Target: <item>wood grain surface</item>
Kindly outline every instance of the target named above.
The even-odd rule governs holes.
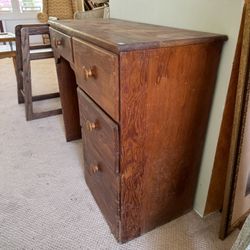
[[[52,46],[55,57],[63,57],[70,62],[74,62],[73,61],[72,42],[71,37],[58,31],[51,28],[50,29],[50,36],[52,37],[51,42],[51,46]]]
[[[18,25],[15,27],[16,45],[17,50],[16,53],[16,69],[17,85],[18,103],[24,103],[24,98],[21,92],[21,91],[23,88],[23,80],[22,73],[23,69],[22,60],[23,60],[22,56],[22,52],[21,47],[22,47],[21,34],[21,30],[26,27],[34,27],[36,30],[41,28],[45,29],[43,27],[48,30],[49,28],[49,26],[45,24],[36,24],[30,25],[30,24],[28,25]]]
[[[121,241],[126,241],[170,220],[192,209],[194,196],[201,157],[212,98],[222,43],[214,43],[181,47],[130,52],[121,54],[121,173]]]
[[[225,36],[138,23],[112,19],[88,19],[84,20],[50,22],[51,26],[71,37],[73,41],[74,61],[71,65],[75,72],[77,79],[84,151],[85,173],[86,181],[112,231],[119,242],[125,242],[173,219],[192,209],[200,163],[221,51]],[[62,92],[71,103],[75,97],[75,85],[71,85],[74,90],[69,90],[73,78],[65,61],[61,57],[60,85],[65,86]],[[64,111],[65,120],[70,121],[75,118]],[[73,132],[72,124],[65,124]],[[68,73],[71,79],[66,80]]]
[[[86,182],[88,185],[98,205],[109,225],[113,234],[118,238],[119,228],[119,201],[120,197],[119,184],[119,176],[117,173],[119,162],[118,127],[115,123],[102,112],[87,96],[83,91],[78,88],[78,92],[79,104],[81,116],[82,132],[84,155],[84,170]],[[92,121],[96,122],[96,127],[93,131],[89,131],[86,126],[86,121]],[[96,172],[92,171],[94,166]]]
[[[195,44],[203,42],[210,42],[220,40],[226,41],[227,37],[223,35],[214,34],[181,29],[163,26],[140,23],[115,19],[101,19],[99,18],[95,19],[70,20],[49,21],[51,27],[61,31],[66,34],[78,38],[119,54],[118,52],[142,49],[155,48],[180,45]]]
[[[75,62],[75,68],[76,78],[78,85],[94,99],[96,103],[100,105],[114,120],[119,121],[119,84],[118,61],[118,56],[114,54],[87,43],[80,41],[77,39],[73,39],[74,54]],[[86,76],[86,71],[90,70],[94,71],[92,76]]]
[[[66,140],[69,141],[79,139],[81,138],[81,131],[79,115],[79,110],[77,96],[77,86],[74,72],[71,67],[69,62],[62,57],[58,58],[60,59],[56,59],[56,67],[59,86],[60,97],[61,101],[63,116],[65,128]]]
[[[119,134],[118,125],[109,118],[80,88],[78,88],[78,99],[80,110],[80,115],[81,125],[84,132],[85,140],[89,142],[95,150],[100,155],[104,158],[105,166],[109,167],[114,173],[119,173]],[[94,128],[92,129],[88,128],[89,123],[94,124]],[[88,155],[88,147],[86,147],[85,151]]]

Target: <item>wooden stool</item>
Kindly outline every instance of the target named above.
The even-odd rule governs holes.
[[[20,25],[16,26],[15,32],[16,38],[16,63],[17,85],[18,103],[25,103],[25,112],[27,121],[31,120],[50,116],[60,114],[62,113],[62,109],[51,110],[37,113],[33,112],[33,101],[37,101],[59,97],[60,96],[58,92],[54,93],[32,96],[31,73],[31,68],[30,61],[42,59],[53,58],[53,52],[50,45],[46,45],[30,46],[29,35],[40,35],[49,34],[49,26],[46,24],[36,24],[32,25]]]

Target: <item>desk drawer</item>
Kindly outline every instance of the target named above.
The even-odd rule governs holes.
[[[52,28],[50,28],[51,44],[56,58],[61,56],[65,58],[67,60],[71,62],[73,62],[72,45],[72,41],[71,37],[56,30]]]
[[[88,155],[88,151],[91,154],[89,147],[90,143],[92,148],[103,158],[102,162],[103,161],[107,167],[111,169],[115,173],[119,173],[119,138],[118,125],[109,118],[104,112],[100,110],[97,106],[82,90],[78,88],[78,98],[80,114],[80,118],[81,126],[84,132],[84,136],[86,145],[85,151],[85,155]]]
[[[99,154],[98,155],[94,149],[92,149],[91,154],[84,152],[84,172],[85,180],[94,198],[105,218],[108,223],[113,234],[118,238],[118,232],[119,210],[119,177],[114,175],[114,173],[102,163],[102,159]],[[99,171],[94,168],[98,165]],[[82,146],[86,147],[85,141]],[[88,147],[92,147],[89,144]]]
[[[112,233],[118,237],[119,206],[119,176],[117,176],[103,163],[103,159],[101,155],[96,152],[94,148],[90,148],[93,146],[87,144],[88,143],[83,136],[84,156],[84,172],[85,180],[92,194],[104,216],[109,225],[111,229]],[[86,147],[89,149],[88,152],[85,151]],[[82,131],[83,135],[86,131]]]
[[[118,126],[111,120],[78,88],[78,94],[82,132],[84,156],[84,168],[85,180],[110,227],[112,232],[117,235],[118,231],[119,209],[119,176],[115,170],[118,165]]]
[[[112,53],[74,38],[73,39],[73,48],[75,63],[75,68],[77,84],[90,96],[91,96],[96,103],[100,105],[114,120],[119,121],[119,91],[118,56]]]

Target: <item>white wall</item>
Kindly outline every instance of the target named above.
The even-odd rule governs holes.
[[[15,26],[19,24],[23,24],[38,23],[37,17],[37,13],[33,12],[31,13],[0,13],[0,20],[3,20],[3,24],[6,31],[14,33],[15,29]]]
[[[203,216],[209,187],[216,148],[219,132],[226,96],[237,39],[243,4],[243,0],[172,0],[119,0],[110,0],[111,10],[111,17],[116,18],[163,25],[191,29],[224,34],[229,35],[229,40],[225,45],[223,52],[212,109],[203,156],[194,207],[199,214]]]

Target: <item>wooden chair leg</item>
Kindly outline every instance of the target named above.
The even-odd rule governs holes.
[[[23,75],[23,88],[24,96],[25,110],[26,120],[28,121],[33,119],[33,111],[32,94],[31,76],[31,69],[29,60],[24,60],[23,63],[23,69],[25,73]]]
[[[22,73],[23,92],[24,96],[25,110],[26,120],[28,121],[33,119],[33,112],[32,93],[31,74],[30,55],[29,40],[29,36],[28,31],[24,29],[21,33],[21,37],[22,47],[21,45],[22,51],[22,69],[23,69]]]
[[[22,91],[23,93],[23,84],[22,75],[22,71],[18,71],[18,69],[16,74],[17,80],[17,90],[18,104],[20,104],[24,103],[24,97]]]
[[[17,90],[18,104],[24,103],[24,98],[22,93],[23,91],[23,83],[22,74],[21,76],[22,72],[23,71],[20,71],[18,67],[17,59],[18,58],[14,57],[12,58],[15,71],[17,84]]]
[[[22,25],[17,25],[15,29],[16,41],[16,54],[15,63],[13,60],[14,65],[16,65],[16,72],[17,86],[17,90],[18,104],[20,104],[24,103],[24,98],[22,93],[23,89],[23,82],[22,69],[22,65],[21,40],[21,31]]]

